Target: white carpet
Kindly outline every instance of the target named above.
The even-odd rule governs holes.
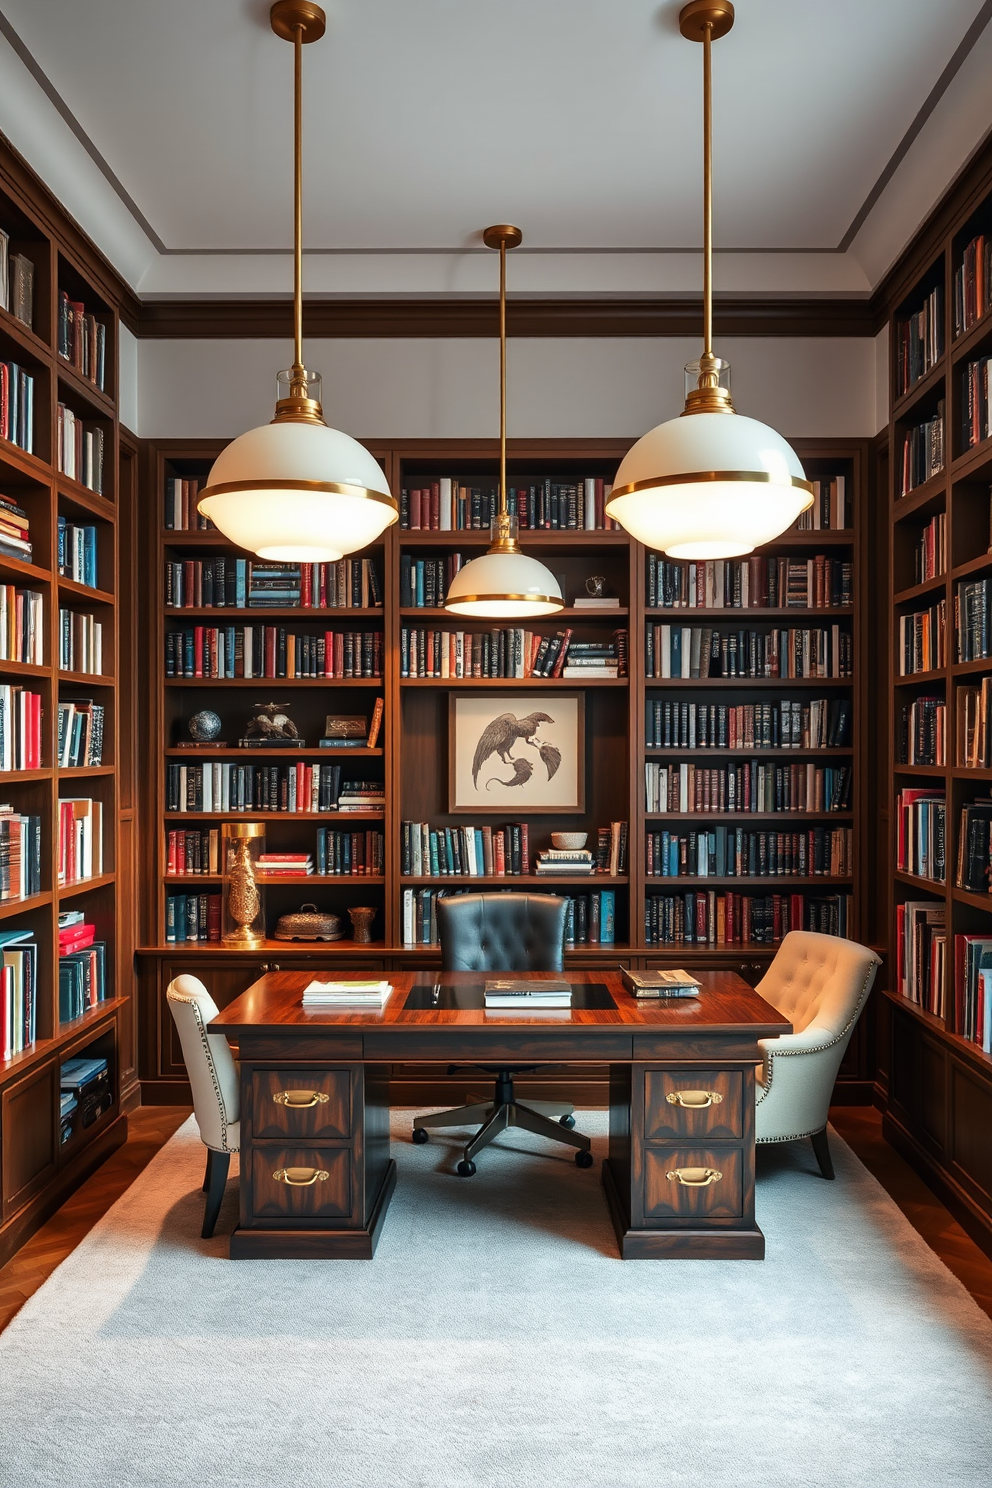
[[[992,1326],[846,1147],[834,1136],[836,1184],[814,1177],[811,1153],[778,1149],[760,1153],[758,1219],[767,1236],[766,1262],[619,1262],[596,1169],[532,1155],[537,1142],[521,1133],[484,1153],[473,1181],[452,1177],[449,1134],[419,1149],[408,1142],[409,1112],[394,1115],[399,1181],[374,1262],[228,1262],[225,1239],[236,1217],[236,1184],[230,1185],[216,1239],[199,1241],[203,1152],[190,1121],[0,1336],[0,1484],[15,1488],[540,1488],[738,1488],[747,1483],[827,1488],[989,1488],[992,1474]],[[586,1113],[581,1127],[605,1132],[605,1113]]]

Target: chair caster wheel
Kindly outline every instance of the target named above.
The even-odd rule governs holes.
[[[559,1118],[559,1124],[566,1129],[572,1129],[575,1125],[575,1118],[567,1113]]]
[[[457,1175],[467,1178],[476,1174],[476,1165],[471,1160],[463,1159],[457,1165]]]
[[[575,1154],[575,1164],[580,1168],[588,1168],[592,1166],[594,1160],[591,1152],[584,1150],[578,1150]]]
[[[414,1128],[412,1132],[412,1140],[414,1144],[421,1145],[427,1143],[429,1139],[429,1134],[427,1130],[423,1128]]]

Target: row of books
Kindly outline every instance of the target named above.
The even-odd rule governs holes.
[[[946,935],[946,905],[934,900],[910,901],[896,905],[896,982],[901,995],[939,1017],[945,1018],[947,1014],[946,984],[944,978]]]
[[[956,691],[956,740],[959,765],[972,768],[992,768],[992,677],[983,677],[979,685],[958,687]],[[944,764],[943,749],[933,763]]]
[[[69,522],[63,515],[59,515],[57,523],[57,567],[60,575],[92,588],[98,588],[97,528],[91,524],[77,525]]]
[[[343,559],[335,563],[278,564],[224,556],[211,559],[168,560],[165,564],[164,601],[169,608],[294,608],[309,609],[368,608],[381,607],[384,600],[379,566],[371,559]]]
[[[613,889],[602,889],[588,894],[563,896],[567,899],[565,937],[566,945],[602,944],[613,945],[616,938],[616,895]],[[436,945],[438,941],[436,906],[439,899],[457,891],[442,889],[412,888],[403,889],[401,897],[401,929],[402,943],[407,946]]]
[[[103,873],[103,804],[98,800],[87,798],[59,798],[58,881],[61,886],[98,876]]]
[[[896,395],[905,394],[932,369],[943,353],[943,286],[938,284],[930,291],[919,310],[905,320],[897,321],[895,329],[896,349]]]
[[[71,701],[60,701],[58,705],[58,763],[60,768],[96,767],[102,764],[105,708],[91,699],[75,699]]]
[[[168,476],[165,480],[164,526],[167,531],[201,531],[216,530],[209,518],[198,513],[197,506],[200,484],[198,479]]]
[[[18,589],[11,585],[0,585],[0,659],[39,665],[44,665],[44,596],[38,592]]]
[[[897,653],[899,662],[899,675],[905,676],[928,671],[944,666],[946,658],[947,614],[946,600],[942,599],[925,609],[900,615],[898,619]]]
[[[0,806],[0,901],[21,900],[41,893],[42,831],[42,816],[17,813],[9,803]]]
[[[810,749],[848,746],[850,742],[851,702],[847,699],[816,699],[806,702],[783,699],[775,702],[748,704],[693,703],[649,697],[646,701],[646,746],[650,748],[694,748],[742,749],[785,748]]]
[[[167,894],[165,901],[165,942],[169,944],[197,942],[219,942],[221,938],[221,895],[216,893]]]
[[[992,580],[983,578],[978,580],[959,581],[955,591],[954,610],[957,662],[966,662],[988,658],[992,643],[992,625],[990,621],[990,606],[992,602]]]
[[[946,706],[942,697],[922,696],[903,706],[899,760],[905,764],[927,766],[944,765],[946,756]],[[965,692],[978,696],[978,689],[961,689],[958,694],[959,709]]]
[[[166,772],[166,810],[170,812],[241,812],[262,811],[297,813],[314,813],[336,811],[376,811],[384,809],[385,789],[382,780],[361,780],[342,782],[342,765],[299,761],[276,765],[246,764],[215,761],[202,764],[167,763]]]
[[[106,1000],[108,990],[106,944],[96,940],[95,926],[86,922],[82,912],[76,911],[69,916],[60,916],[59,943],[59,1018],[61,1023],[71,1021]],[[63,919],[69,919],[69,923],[63,924]]]
[[[945,573],[947,564],[946,533],[946,514],[941,512],[934,515],[920,530],[914,556],[914,583],[922,583],[939,576]]]
[[[827,627],[729,631],[721,629],[663,624],[645,626],[645,668],[648,679],[728,677],[839,678],[853,675],[853,642],[849,631],[837,623]]]
[[[902,498],[944,469],[944,400],[939,400],[936,413],[929,419],[904,431],[899,468],[899,491]]]
[[[649,894],[645,901],[644,929],[646,945],[759,946],[777,944],[789,931],[803,929],[847,937],[851,920],[852,896],[844,894],[808,896],[801,893],[757,895],[709,890],[669,895]]]
[[[501,827],[431,827],[428,822],[404,821],[402,825],[401,854],[401,872],[408,876],[517,876],[531,873],[529,826],[526,821],[507,824]],[[534,872],[547,874],[598,873],[615,876],[626,872],[628,823],[617,821],[597,829],[596,850],[542,848],[538,854]]]
[[[853,605],[853,563],[820,555],[803,560],[758,556],[741,559],[711,560],[703,562],[679,562],[647,554],[646,601],[649,608],[819,608]]]
[[[992,1052],[992,939],[975,934],[954,936],[954,988],[955,992],[954,1023],[956,1032],[988,1053]]]
[[[103,674],[103,624],[91,614],[60,607],[59,614],[59,668],[64,671],[98,676]]]
[[[897,794],[896,805],[897,845],[896,866],[898,870],[939,882],[945,881],[945,796],[942,790],[936,791],[919,788],[904,788]]]
[[[227,679],[242,678],[377,678],[382,676],[384,649],[382,631],[327,631],[322,634],[296,634],[285,627],[254,625],[217,627],[201,626],[165,632],[165,677]]]
[[[992,298],[992,238],[979,233],[963,249],[961,264],[954,272],[952,301],[954,338],[964,334],[988,312]]]
[[[849,828],[814,826],[802,831],[769,831],[720,825],[706,830],[663,830],[646,832],[645,866],[648,877],[809,877],[818,876],[843,877],[853,874],[853,830]]]
[[[961,371],[961,414],[962,450],[969,449],[989,438],[992,431],[992,412],[990,408],[990,368],[992,364],[992,356],[985,355],[967,363]]]
[[[508,486],[507,505],[517,516],[518,528],[526,530],[580,530],[613,529],[617,525],[605,515],[604,508],[613,486],[595,477],[575,482],[556,482],[549,479],[527,486]],[[402,488],[400,495],[400,528],[404,530],[456,531],[461,530],[488,530],[498,506],[498,486],[461,485],[456,478],[442,478],[420,487]]]
[[[84,377],[101,389],[105,388],[106,365],[106,325],[93,314],[87,312],[84,303],[72,300],[63,289],[58,296],[57,352],[59,356],[68,362]]]
[[[321,828],[316,832],[316,853],[266,854],[258,859],[267,876],[307,876],[316,873],[323,876],[382,876],[385,863],[385,838],[381,831],[350,832],[337,829]],[[217,876],[222,872],[220,828],[198,830],[176,830],[167,832],[166,851],[166,875],[171,877],[196,875]]]
[[[801,514],[796,523],[796,529],[800,531],[839,530],[850,529],[854,522],[844,474],[837,474],[826,479],[820,478],[812,480],[814,500],[812,506]]]
[[[957,887],[975,893],[988,893],[992,887],[990,854],[992,818],[992,798],[977,799],[961,807],[960,816],[955,879]]]
[[[0,684],[0,771],[40,769],[42,765],[42,697],[22,687],[9,684]]]
[[[614,630],[611,641],[575,641],[570,628],[549,636],[514,627],[481,632],[428,630],[402,627],[400,641],[400,675],[404,678],[562,678],[579,680],[627,675],[627,630]]]
[[[34,262],[24,253],[10,253],[10,234],[0,227],[0,309],[6,310],[31,329],[33,322]]]
[[[30,530],[30,520],[25,509],[9,498],[0,495],[0,554],[29,563],[33,561],[33,547]]]
[[[851,805],[852,772],[850,766],[820,766],[813,763],[774,765],[753,760],[721,767],[707,767],[688,762],[665,765],[651,761],[645,762],[645,808],[648,813],[820,812],[849,810]]]
[[[6,1059],[32,1045],[37,1038],[37,987],[38,947],[31,930],[0,928],[0,950],[2,957],[0,968],[0,1059]]]
[[[98,494],[102,494],[104,486],[105,431],[102,425],[85,421],[66,405],[59,401],[57,408],[57,467],[60,472]]]
[[[15,362],[0,360],[0,438],[8,441],[28,453],[34,453],[33,431],[34,417],[34,377]]]
[[[444,604],[448,588],[466,560],[461,552],[453,552],[437,557],[415,557],[407,551],[400,555],[400,607],[435,608]]]

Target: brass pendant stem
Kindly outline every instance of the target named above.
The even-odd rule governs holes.
[[[499,507],[500,516],[505,517],[508,511],[506,461],[506,241],[503,237],[500,242],[500,304],[499,323],[500,345],[500,474]]]
[[[303,24],[298,24],[293,27],[294,35],[294,340],[295,344],[292,389],[292,394],[306,399],[307,389],[302,354],[302,201],[303,179],[302,154],[302,70]]]
[[[713,355],[712,348],[712,75],[711,68],[712,24],[706,21],[703,26],[703,74],[704,146],[703,179],[704,209],[704,267],[703,300],[704,321],[703,336],[704,341],[703,362],[711,360]]]

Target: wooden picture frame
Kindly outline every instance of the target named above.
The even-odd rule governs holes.
[[[448,809],[451,814],[501,814],[518,812],[521,816],[583,814],[585,809],[585,693],[567,690],[518,693],[482,689],[471,692],[451,691],[449,701]],[[513,725],[533,719],[533,731],[525,736]],[[505,718],[507,726],[497,727]]]

